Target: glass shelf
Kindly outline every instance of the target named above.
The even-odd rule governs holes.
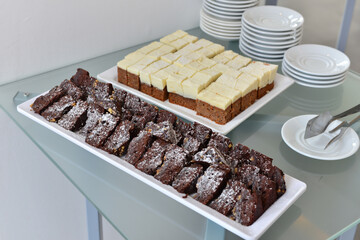
[[[357,187],[360,180],[360,153],[339,161],[320,161],[305,157],[291,150],[282,140],[280,132],[283,123],[293,116],[312,113],[317,113],[327,110],[338,113],[359,103],[360,75],[350,71],[347,75],[345,83],[337,87],[328,89],[313,89],[295,84],[269,103],[231,132],[228,135],[234,143],[240,142],[274,158],[274,163],[290,175],[306,183],[307,190],[273,225],[261,238],[266,239],[322,239],[334,236],[360,219],[360,192]],[[39,93],[46,91],[74,74],[77,68],[84,68],[94,76],[113,66],[127,54],[142,46],[139,45],[45,73],[0,86],[0,105],[15,122],[65,175],[97,208],[100,212],[126,239],[203,239],[207,219],[151,188],[141,182],[52,132],[37,124],[18,113],[13,98],[18,92]],[[239,53],[238,42],[219,41],[203,33],[200,28],[189,30],[189,33],[219,43]],[[226,239],[237,239],[236,235],[226,232]],[[20,94],[16,100],[17,104],[27,98]],[[359,125],[355,125],[355,129],[360,132]]]

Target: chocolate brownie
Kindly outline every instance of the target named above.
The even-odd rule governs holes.
[[[195,138],[191,136],[187,136],[183,139],[182,146],[187,152],[188,150],[189,155],[193,156],[196,153],[200,150],[200,145],[201,145],[199,141]]]
[[[184,149],[180,147],[172,144],[166,152],[164,157],[164,161],[161,167],[156,171],[155,178],[160,181],[164,184],[171,185],[175,178],[179,173],[181,170],[185,165],[187,161],[187,154],[184,150]]]
[[[76,104],[74,99],[70,96],[69,95],[65,95],[58,101],[54,103],[49,107],[42,112],[41,115],[47,120],[51,122],[56,122]]]
[[[157,99],[162,101],[166,101],[168,98],[169,94],[166,87],[165,88],[161,90],[155,87],[152,87],[152,97],[156,98]]]
[[[196,99],[186,98],[178,94],[174,93],[169,93],[168,98],[169,96],[169,102],[175,104],[188,108],[195,111],[196,109]]]
[[[135,128],[134,124],[129,121],[130,120],[126,120],[124,121],[123,121],[118,125],[113,133],[108,139],[104,145],[103,149],[108,152],[112,154],[120,156],[124,155],[126,151],[130,141],[133,135],[134,129]]]
[[[157,117],[158,112],[158,108],[155,106],[148,103],[144,101],[141,101],[141,106],[140,110],[137,114],[143,115],[146,120],[146,122],[150,122],[151,121],[155,122]]]
[[[228,161],[228,165],[235,171],[233,172],[237,172],[240,167],[245,164],[250,164],[250,151],[251,151],[248,147],[239,143],[234,146],[234,148],[229,152],[230,161]]]
[[[131,120],[132,119],[132,115],[130,111],[129,110],[124,108],[123,106],[121,109],[121,113],[120,115],[121,121],[127,120]]]
[[[127,92],[124,90],[118,89],[114,89],[114,90],[112,94],[115,98],[116,100],[122,102],[120,103],[124,103],[126,98]]]
[[[259,169],[257,166],[245,164],[239,170],[236,175],[236,177],[248,187],[251,187],[253,184],[256,176],[259,175],[260,171],[260,167]]]
[[[139,133],[136,137],[132,139],[128,147],[127,153],[124,157],[125,160],[131,164],[134,165],[138,162],[143,155],[151,144],[152,142],[152,137],[150,133],[144,130],[140,132]]]
[[[207,169],[204,173],[204,175],[199,178],[196,185],[197,191],[194,197],[195,199],[204,204],[208,204],[208,203],[219,195],[225,186],[227,181],[230,176],[230,168],[223,164],[214,164],[207,168]]]
[[[252,149],[250,152],[250,164],[257,166],[260,168],[265,162],[266,161],[272,162],[272,158],[268,157],[267,156],[256,151]]]
[[[173,126],[170,122],[166,121],[165,121],[158,124],[157,124],[153,122],[148,122],[145,127],[147,131],[151,133],[152,135],[165,141],[170,143],[177,144],[178,141],[177,138],[175,130],[174,131]]]
[[[142,112],[141,107],[142,103],[139,97],[136,96],[132,94],[128,93],[126,96],[124,104],[124,107],[129,110],[133,114],[137,114]]]
[[[133,122],[135,126],[135,132],[137,133],[144,129],[146,125],[147,121],[145,117],[140,115],[133,115],[131,119],[131,122]]]
[[[104,98],[100,100],[96,99],[94,102],[102,107],[109,113],[115,116],[121,116],[121,112],[122,104],[121,102],[116,100],[113,96],[107,96],[109,97],[104,97]]]
[[[156,121],[158,123],[165,121],[169,121],[172,125],[174,125],[177,119],[177,116],[174,114],[166,110],[161,110],[163,109],[159,110]]]
[[[196,122],[194,122],[194,131],[193,136],[200,142],[201,146],[202,147],[206,147],[207,144],[211,136],[212,132],[213,131],[209,128],[203,125]]]
[[[77,72],[70,80],[83,90],[87,95],[91,94],[93,85],[96,79],[92,77],[91,78],[88,71],[78,68]]]
[[[67,130],[76,131],[82,127],[86,123],[88,104],[84,101],[80,100],[78,101],[77,101],[75,106],[67,113],[61,117],[61,118],[58,122],[59,125]]]
[[[286,191],[286,185],[283,171],[277,167],[272,165],[270,161],[265,161],[265,162],[262,166],[261,170],[262,174],[263,174],[268,177],[276,183],[276,188],[277,196],[279,197],[283,195]]]
[[[209,206],[214,209],[226,216],[230,214],[236,203],[238,197],[241,192],[241,189],[246,187],[241,181],[233,179],[230,179],[227,183],[225,189],[221,192],[220,196],[213,201],[211,202]]]
[[[87,119],[85,124],[84,127],[80,129],[79,134],[84,135],[86,136],[95,126],[98,122],[98,121],[104,113],[105,111],[102,107],[96,104],[92,103],[90,103],[88,107],[87,114]]]
[[[218,150],[223,154],[228,155],[231,150],[233,145],[232,144],[231,140],[227,137],[221,134],[217,133],[213,133],[211,136],[208,146],[210,146],[214,147]]]
[[[39,114],[41,112],[46,108],[55,102],[65,95],[65,91],[60,87],[58,86],[56,86],[49,91],[49,92],[44,95],[38,97],[31,106],[34,111],[34,112]]]
[[[172,183],[172,187],[178,191],[178,192],[183,193],[190,194],[196,192],[196,184],[198,180],[198,179],[203,173],[203,166],[195,163],[187,167],[184,167],[175,178],[173,182]]]
[[[255,177],[254,182],[252,186],[252,191],[261,196],[262,202],[263,207],[264,211],[270,207],[276,200],[277,199],[276,186],[275,182],[271,180],[267,177],[263,175],[260,174]]]
[[[93,146],[98,148],[102,147],[105,142],[107,139],[112,133],[116,127],[120,119],[119,118],[108,113],[102,115],[95,127],[88,133],[86,137],[85,142]]]
[[[111,83],[107,83],[101,82],[97,80],[96,79],[93,83],[92,93],[96,98],[97,99],[101,101],[102,100],[106,100],[109,98],[113,91],[113,88]]]
[[[144,93],[148,95],[152,96],[152,91],[153,87],[152,86],[145,83],[140,83],[140,88],[139,90]]]
[[[150,175],[154,175],[163,162],[166,149],[167,149],[169,144],[167,142],[163,141],[160,139],[156,140],[155,140],[151,146],[146,152],[142,158],[136,163],[135,167],[145,173]]]
[[[177,137],[180,145],[183,141],[183,138],[187,136],[193,136],[194,132],[194,128],[192,124],[184,122],[183,120],[179,119],[177,119],[175,123],[175,127],[174,128],[177,134]]]
[[[137,90],[140,90],[140,79],[139,75],[134,74],[129,72],[128,70],[127,73],[127,84],[128,86],[133,88]]]
[[[69,80],[64,80],[60,85],[60,86],[66,93],[68,95],[72,96],[75,100],[84,99],[85,99],[85,92],[79,87],[71,81]]]
[[[224,162],[224,158],[223,156],[216,148],[212,147],[207,147],[194,155],[193,158],[192,162],[194,162],[202,164],[206,166],[208,166],[214,164],[222,163]]]
[[[117,67],[118,77],[118,82],[119,82],[123,84],[127,85],[127,73],[126,69],[124,69]]]
[[[250,193],[252,192],[248,189],[244,188],[241,191],[241,195],[240,200],[237,201],[233,210],[233,213],[235,217],[235,220],[243,225],[248,226],[255,222],[262,214],[264,210],[263,209],[262,204],[261,197],[255,193]]]
[[[208,103],[197,99],[196,102],[196,114],[210,119],[218,124],[224,125],[232,119],[231,106],[231,105],[227,108],[224,110],[211,105]]]

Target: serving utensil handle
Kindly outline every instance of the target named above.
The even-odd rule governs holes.
[[[333,120],[337,119],[353,114],[357,112],[360,112],[360,104],[357,105],[339,114],[334,116],[333,119]]]

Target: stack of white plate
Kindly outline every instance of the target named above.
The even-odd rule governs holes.
[[[304,17],[301,14],[291,9],[277,6],[259,6],[246,10],[242,17],[242,26],[239,47],[242,53],[257,60],[271,62],[281,62],[285,52],[288,49],[299,44],[302,37]]]
[[[220,39],[229,40],[238,40],[240,35],[241,29],[241,19],[244,11],[259,4],[259,0],[204,0],[203,3],[202,9],[200,13],[200,28],[206,33],[212,36]]]
[[[293,78],[298,84],[310,87],[321,88],[326,88],[338,86],[344,82],[346,73],[350,66],[350,60],[345,54],[338,50],[327,46],[312,44],[304,44],[289,49],[285,53],[282,68],[284,74]]]

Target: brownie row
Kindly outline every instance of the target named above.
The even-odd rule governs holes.
[[[141,100],[136,96],[118,89],[114,89],[110,83],[103,83],[91,77],[88,72],[82,69],[78,69],[77,73],[69,80],[64,81],[44,95],[37,98],[32,105],[32,109],[50,122],[55,122],[65,129],[73,131],[84,136],[87,143],[117,156],[131,164],[141,171],[152,176],[164,184],[170,185],[179,192],[186,194],[244,225],[250,225],[281,196],[285,193],[286,189],[283,172],[272,164],[272,159],[239,143],[234,146],[230,139],[198,123],[191,124],[183,121],[170,112],[158,108]]]

